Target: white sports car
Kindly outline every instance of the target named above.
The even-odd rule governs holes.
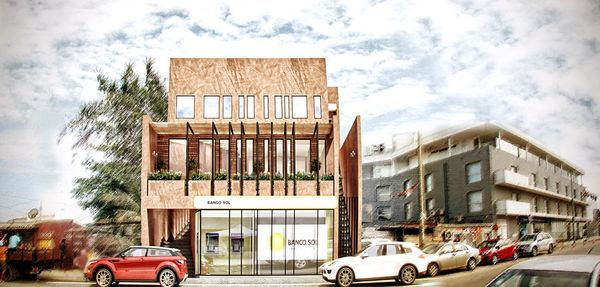
[[[350,286],[353,282],[374,280],[393,279],[404,284],[412,284],[418,276],[426,273],[428,262],[424,254],[414,243],[402,242],[377,242],[356,256],[340,258],[326,263],[321,266],[320,269],[323,279],[329,282],[334,282],[339,286]]]

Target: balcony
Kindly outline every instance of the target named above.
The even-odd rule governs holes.
[[[285,181],[281,180],[277,180],[273,181],[273,194],[271,194],[271,180],[245,180],[241,182],[238,180],[231,180],[231,196],[256,196],[257,184],[258,183],[259,196],[281,196],[285,195]],[[148,180],[148,196],[162,196],[181,197],[185,196],[185,180]],[[315,180],[309,180],[301,181],[299,180],[295,182],[297,196],[312,196],[317,195],[317,185],[319,185],[321,196],[331,196],[335,194],[334,189],[334,181],[330,180],[323,180],[319,182]],[[188,196],[211,196],[211,180],[188,180]],[[214,180],[214,196],[228,196],[228,180]],[[288,180],[288,188],[287,195],[294,195],[294,181]],[[240,188],[243,183],[243,190]]]
[[[573,199],[572,198],[568,196],[560,194],[547,190],[536,187],[529,184],[529,179],[527,176],[507,170],[498,170],[494,172],[494,183],[497,185],[503,186],[516,189],[527,192],[539,195],[553,198],[569,202]],[[573,198],[575,203],[587,205],[587,202]]]
[[[501,200],[496,202],[496,215],[513,216],[528,216],[530,215],[537,218],[545,218],[558,219],[566,221],[569,221],[573,219],[574,216],[553,214],[540,212],[533,212],[530,204],[526,202],[522,202],[511,200]],[[586,219],[582,217],[575,217],[575,221],[586,221]]]

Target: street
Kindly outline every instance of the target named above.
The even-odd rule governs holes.
[[[533,259],[530,257],[526,257],[513,261],[505,261],[501,262],[496,265],[480,265],[475,270],[471,271],[458,270],[449,272],[443,272],[435,278],[424,278],[418,279],[412,286],[466,287],[477,287],[484,286],[501,272],[517,263]],[[290,286],[335,286],[334,284],[325,282],[318,276],[295,276],[301,280],[283,283],[277,280],[285,280],[290,277],[273,277],[269,276],[253,277],[238,277],[221,277],[220,283],[213,281],[204,280],[201,278],[190,278],[180,286],[279,286],[283,285]],[[9,287],[34,286],[93,286],[92,282],[83,282],[83,280],[79,280],[77,275],[70,275],[70,280],[53,280],[46,278],[49,276],[42,276],[42,280],[37,282],[29,281],[25,281],[7,282],[0,285]],[[572,255],[575,254],[588,254],[600,255],[600,239],[595,242],[589,242],[586,244],[579,242],[573,247],[570,242],[563,245],[559,245],[552,255],[543,254],[538,256]],[[354,284],[357,286],[397,286],[394,281],[389,281],[367,282],[360,282]],[[159,286],[155,283],[129,283],[127,284],[121,284],[118,286]]]

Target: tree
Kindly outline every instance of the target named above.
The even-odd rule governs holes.
[[[146,114],[156,121],[166,121],[167,113],[167,93],[164,81],[155,70],[152,59],[146,59],[145,64],[145,77],[142,78],[134,72],[132,63],[127,64],[119,79],[112,79],[100,72],[97,78],[99,91],[103,94],[102,98],[82,104],[76,117],[68,122],[59,136],[59,141],[67,135],[72,135],[77,139],[72,148],[75,154],[81,151],[87,152],[88,156],[83,164],[90,173],[88,177],[76,178],[72,195],[83,208],[92,212],[95,222],[139,222],[140,217],[141,132],[142,116]],[[108,225],[100,229],[105,235],[98,236],[96,250],[103,253],[113,253],[124,245],[139,242],[140,225]]]

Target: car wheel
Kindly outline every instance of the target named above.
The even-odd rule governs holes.
[[[530,255],[534,257],[538,255],[538,251],[537,247],[534,246],[532,249],[531,253],[532,254]]]
[[[295,260],[294,264],[296,269],[302,269],[307,266],[307,261],[305,260]]]
[[[553,252],[553,248],[554,248],[552,244],[549,245],[548,254],[552,254]]]
[[[474,258],[470,258],[467,263],[467,269],[470,270],[474,270],[476,267],[477,263],[475,259]]]
[[[170,269],[166,268],[168,269],[163,269],[159,274],[158,279],[158,283],[159,283],[161,287],[172,287],[176,286],[177,280],[175,273]]]
[[[513,260],[517,260],[519,256],[518,252],[516,250],[513,254],[512,258]]]
[[[430,277],[434,277],[438,275],[440,270],[438,264],[434,263],[430,263],[427,268],[427,273]]]
[[[339,286],[344,287],[351,286],[353,281],[354,281],[354,274],[351,268],[347,267],[342,267],[338,272],[336,278],[336,284]]]
[[[402,284],[409,285],[413,283],[416,279],[417,275],[417,271],[415,267],[411,265],[407,265],[403,267],[402,267],[399,273],[399,279]]]
[[[100,268],[100,269],[96,271],[95,276],[94,276],[96,284],[100,287],[107,287],[112,285],[113,283],[113,276],[109,269],[105,268]]]
[[[494,254],[492,257],[491,262],[492,265],[494,265],[498,263],[498,259],[497,255]]]

